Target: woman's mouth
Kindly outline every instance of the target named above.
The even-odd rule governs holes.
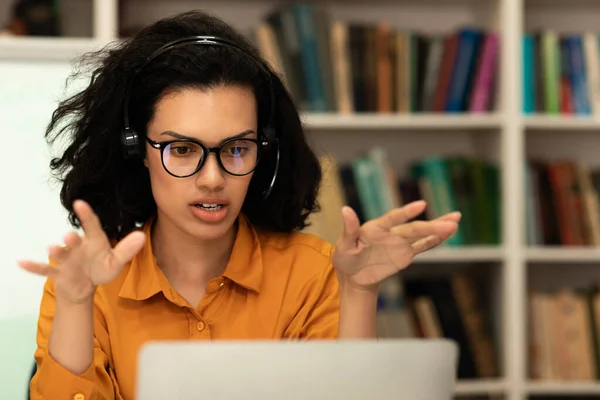
[[[223,221],[227,217],[229,208],[227,204],[223,203],[195,203],[190,206],[193,215],[197,218],[203,222],[210,223],[217,223]]]
[[[225,206],[224,204],[209,204],[204,203],[200,204],[195,204],[196,207],[201,208],[207,210],[214,211],[219,210]]]

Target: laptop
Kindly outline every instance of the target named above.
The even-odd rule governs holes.
[[[258,341],[246,342],[212,341],[149,342],[142,347],[139,354],[136,392],[138,400],[189,400],[193,399],[214,400],[307,400],[399,400],[451,400],[453,396],[458,358],[458,349],[454,342],[444,339],[426,340],[414,339],[386,340],[375,341],[366,340],[328,341]]]

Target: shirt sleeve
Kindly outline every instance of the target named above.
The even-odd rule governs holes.
[[[330,262],[328,262],[323,273],[313,279],[307,286],[303,296],[301,308],[288,328],[285,337],[303,339],[338,339],[339,313],[339,308],[340,304],[338,279],[335,270]]]
[[[108,341],[108,335],[96,299],[94,305],[94,360],[88,369],[79,375],[72,373],[54,360],[48,351],[48,342],[55,310],[54,280],[48,279],[45,284],[41,302],[37,333],[37,348],[34,354],[37,370],[30,383],[31,400],[53,399],[86,400],[121,400],[114,375],[110,372],[107,356],[99,339]]]

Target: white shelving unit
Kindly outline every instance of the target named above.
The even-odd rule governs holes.
[[[492,247],[480,246],[478,247],[456,248],[440,247],[419,255],[415,259],[415,263],[454,263],[477,262],[502,262],[505,257],[505,247]]]
[[[532,262],[559,263],[568,263],[572,264],[581,263],[600,263],[600,249],[596,248],[589,248],[583,247],[577,248],[563,248],[556,246],[558,247],[546,248],[536,248],[534,247],[527,249],[526,256],[527,261]]]
[[[559,394],[563,396],[581,396],[600,395],[600,385],[595,383],[583,382],[569,382],[567,383],[531,383],[527,385],[527,390],[530,394],[550,396]]]
[[[468,396],[466,397],[484,395],[502,395],[506,393],[507,387],[506,381],[502,380],[480,380],[476,381],[471,381],[461,382],[456,385],[455,392],[457,396]]]
[[[59,39],[37,38],[24,38],[0,37],[0,60],[25,60],[34,62],[37,61],[63,61],[67,59],[71,59],[85,52],[92,51],[101,47],[104,43],[96,39],[78,38]]]
[[[452,151],[482,155],[498,162],[502,169],[502,246],[498,248],[439,248],[417,257],[414,269],[433,264],[443,264],[446,269],[454,264],[477,263],[489,265],[498,270],[497,291],[499,311],[495,317],[498,330],[502,379],[458,382],[456,396],[501,395],[508,400],[524,399],[533,394],[557,395],[600,394],[600,384],[594,382],[574,383],[565,382],[541,383],[528,381],[526,299],[530,275],[543,280],[545,273],[529,274],[531,268],[539,272],[546,265],[567,281],[572,271],[583,265],[576,279],[592,279],[600,277],[594,266],[600,264],[600,249],[527,248],[524,243],[523,167],[526,156],[535,155],[554,157],[573,156],[595,165],[599,164],[600,116],[585,118],[571,117],[523,116],[521,112],[521,39],[524,30],[548,27],[579,32],[596,29],[600,14],[600,3],[588,0],[428,0],[416,2],[408,0],[377,0],[367,3],[343,0],[328,0],[334,17],[349,20],[371,21],[388,20],[394,27],[444,33],[467,23],[497,29],[501,38],[499,99],[496,111],[488,115],[454,115],[422,114],[400,115],[344,115],[328,114],[303,116],[311,138],[319,148],[333,151],[341,162],[353,156],[366,144],[379,143],[394,152],[393,165],[400,170],[411,160],[433,152]],[[65,24],[72,37],[43,39],[0,37],[0,62],[7,60],[42,61],[67,60],[85,51],[96,49],[117,39],[119,24],[145,24],[164,16],[194,8],[209,9],[243,31],[254,26],[276,0],[126,0],[122,10],[116,0],[71,0],[65,2],[63,11],[69,15]],[[0,25],[6,18],[11,0],[0,0]]]
[[[316,131],[337,130],[354,131],[359,130],[363,132],[367,130],[371,131],[375,130],[380,131],[386,130],[396,131],[400,130],[407,131],[440,129],[465,131],[498,130],[502,125],[502,120],[499,115],[476,115],[472,116],[458,115],[429,115],[425,114],[387,115],[368,114],[358,115],[316,114],[305,115],[304,122],[308,129]]]
[[[524,118],[524,124],[527,131],[534,132],[570,131],[597,131],[600,127],[600,118],[596,117],[563,116],[562,116],[532,116]]]

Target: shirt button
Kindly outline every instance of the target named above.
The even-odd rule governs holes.
[[[199,331],[203,331],[205,327],[205,323],[201,321],[199,322],[198,322],[197,326],[197,330]]]
[[[81,393],[77,393],[74,397],[73,399],[76,400],[85,400],[85,395]]]
[[[223,287],[224,286],[224,282],[222,280],[219,285],[219,287]]]

